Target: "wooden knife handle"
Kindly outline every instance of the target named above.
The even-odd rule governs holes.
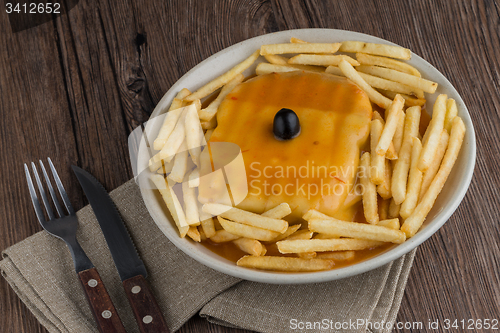
[[[137,322],[141,333],[168,333],[169,331],[160,309],[153,294],[148,285],[145,279],[141,274],[123,281],[123,285]]]
[[[86,297],[99,330],[102,333],[127,333],[121,321],[109,295],[104,285],[96,268],[92,268],[77,273],[85,293]]]

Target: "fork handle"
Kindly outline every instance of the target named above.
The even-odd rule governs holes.
[[[133,311],[137,323],[138,323],[141,333],[169,333],[169,330],[164,319],[160,308],[145,278],[141,275],[137,275],[137,276],[124,280],[123,285],[128,299]]]
[[[91,269],[84,270],[77,273],[85,293],[88,302],[92,311],[93,316],[101,333],[127,333],[121,321],[109,295],[104,285],[96,268],[89,268]]]

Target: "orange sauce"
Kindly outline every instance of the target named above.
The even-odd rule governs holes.
[[[348,193],[352,188],[356,180],[355,173],[351,175],[343,175],[328,173],[307,178],[294,175],[264,177],[262,168],[260,178],[249,165],[256,161],[266,166],[292,166],[299,169],[305,160],[313,161],[317,166],[333,166],[357,169],[361,150],[369,150],[368,141],[369,129],[372,113],[372,106],[364,92],[346,79],[329,75],[298,72],[260,76],[247,79],[230,93],[222,103],[217,114],[218,125],[209,142],[233,142],[240,146],[245,162],[248,183],[256,179],[283,186],[299,178],[301,184],[317,184],[322,181],[337,185],[340,177],[343,188],[343,194],[329,197],[321,194],[306,198],[300,196],[272,193],[262,196],[262,186],[260,195],[250,190],[249,196],[238,207],[260,213],[273,207],[282,202],[288,202],[294,212],[287,219],[293,224],[300,223],[300,217],[309,209],[313,208],[340,219],[366,223],[361,202],[348,206],[343,205]],[[297,138],[287,141],[280,141],[274,138],[272,131],[273,116],[282,108],[289,108],[297,112],[301,125],[301,133]],[[201,243],[211,251],[231,261],[235,262],[246,254],[231,242],[215,243],[207,239]],[[381,254],[395,245],[389,243],[382,246],[365,250],[355,251],[355,256],[348,260],[335,260],[335,268],[348,266]],[[263,242],[267,249],[267,255],[295,257],[295,254],[280,254],[275,244]]]
[[[291,72],[248,77],[224,99],[217,114],[218,125],[211,137],[210,142],[232,142],[238,144],[242,151],[247,171],[248,182],[259,177],[250,177],[250,163],[255,162],[276,166],[282,165],[300,167],[303,160],[314,161],[316,165],[353,167],[357,169],[361,151],[369,151],[369,126],[373,110],[378,111],[384,117],[384,110],[370,103],[365,93],[361,89],[344,78],[317,73]],[[299,179],[304,184],[318,184],[321,180],[336,184],[340,177],[346,190],[340,195],[330,197],[323,195],[316,195],[309,199],[295,195],[260,195],[250,192],[249,196],[238,207],[260,213],[273,207],[282,202],[288,202],[293,210],[291,217],[286,217],[292,224],[301,223],[300,217],[309,209],[313,208],[343,220],[366,223],[361,201],[349,207],[344,205],[347,194],[356,181],[355,176],[335,177],[329,173],[323,176]],[[282,108],[290,108],[298,114],[302,130],[300,136],[289,141],[279,141],[274,138],[272,131],[272,121],[275,113]],[[235,262],[247,254],[238,248],[233,242],[216,243],[208,239],[200,243],[206,248],[230,261]],[[334,260],[336,268],[348,266],[370,259],[393,248],[395,244],[387,243],[379,247],[355,251],[354,257],[348,260]],[[276,244],[263,242],[267,250],[266,256],[296,257],[296,254],[281,254],[278,250]],[[422,137],[432,117],[422,108],[419,130]],[[284,185],[298,177],[280,177],[274,176],[267,180],[272,183]],[[204,108],[218,96],[219,90],[208,97],[203,103]],[[164,202],[157,193],[160,202]],[[307,228],[305,223],[301,229]]]
[[[367,141],[372,111],[371,103],[365,93],[357,86],[344,78],[326,74],[298,72],[276,73],[252,78],[237,86],[222,102],[217,113],[218,125],[211,137],[210,142],[233,142],[241,148],[245,165],[249,194],[237,207],[257,213],[261,213],[283,202],[287,202],[292,208],[292,214],[288,217],[289,221],[297,221],[308,209],[315,209],[332,216],[339,214],[344,217],[343,202],[354,185],[361,147]],[[297,114],[301,125],[301,131],[298,137],[284,142],[275,138],[272,129],[274,116],[282,108],[289,108]]]

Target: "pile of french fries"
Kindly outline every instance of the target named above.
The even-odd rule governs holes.
[[[465,125],[457,113],[456,102],[443,94],[438,96],[433,107],[432,118],[422,138],[419,129],[421,113],[426,101],[425,94],[434,94],[438,84],[423,78],[418,70],[402,60],[410,60],[411,51],[402,47],[353,41],[338,43],[309,43],[292,37],[290,43],[265,45],[227,72],[192,93],[186,89],[181,90],[173,100],[158,136],[154,142],[154,149],[159,152],[149,161],[152,179],[160,191],[179,229],[181,237],[188,236],[198,243],[207,239],[215,243],[231,242],[247,254],[237,261],[237,265],[257,269],[281,271],[316,271],[332,269],[337,261],[353,260],[359,250],[371,249],[389,243],[400,244],[417,233],[439,194],[458,156],[465,134]],[[218,203],[199,203],[196,194],[200,172],[200,147],[208,141],[217,124],[216,115],[221,102],[244,78],[243,74],[260,56],[268,61],[259,63],[256,68],[256,75],[294,71],[317,72],[347,77],[365,91],[371,102],[385,111],[383,115],[375,111],[372,116],[370,135],[370,151],[364,152],[360,158],[357,182],[363,186],[362,205],[366,222],[342,221],[311,209],[302,217],[308,224],[300,223],[290,225],[284,218],[291,213],[290,205],[283,203],[261,215]],[[175,183],[182,183],[183,205],[172,189]],[[266,256],[268,246],[275,246],[283,256]],[[218,96],[202,109],[202,100],[218,91]],[[188,175],[188,162],[195,166]]]

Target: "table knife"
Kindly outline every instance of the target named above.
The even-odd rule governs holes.
[[[84,170],[76,166],[72,166],[73,170],[85,193],[95,214],[107,243],[117,269],[136,320],[142,333],[152,333],[169,332],[167,326],[157,302],[146,280],[147,272],[144,265],[137,252],[134,244],[128,233],[127,229],[110,196],[101,184],[90,174]]]

